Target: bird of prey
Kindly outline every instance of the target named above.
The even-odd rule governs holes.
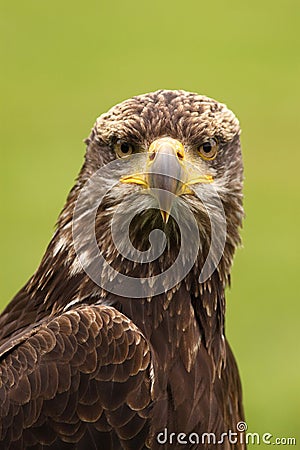
[[[236,363],[225,336],[225,289],[229,282],[234,252],[240,241],[239,232],[243,218],[242,194],[243,170],[240,143],[240,127],[236,117],[225,105],[205,96],[180,90],[160,90],[123,101],[98,118],[88,138],[84,164],[59,218],[55,233],[35,274],[6,307],[0,317],[0,449],[147,449],[165,448],[244,449],[242,427],[244,418],[240,380]]]

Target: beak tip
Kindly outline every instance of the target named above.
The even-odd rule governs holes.
[[[164,224],[167,224],[170,216],[170,213],[165,211],[166,210],[160,210],[161,214]]]

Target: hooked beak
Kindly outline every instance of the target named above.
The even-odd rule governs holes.
[[[214,180],[211,175],[205,175],[192,178],[187,167],[185,157],[185,152],[183,144],[177,140],[169,137],[160,138],[152,142],[148,150],[146,166],[144,173],[140,173],[122,177],[120,181],[124,183],[131,183],[140,185],[149,190],[152,195],[157,199],[162,217],[165,224],[168,222],[175,196],[193,193],[188,185],[199,183],[210,183]]]

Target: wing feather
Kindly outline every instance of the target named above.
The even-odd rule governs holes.
[[[96,444],[102,448],[144,448],[144,442],[149,431],[147,418],[149,414],[151,401],[150,388],[150,352],[148,344],[142,334],[129,319],[112,307],[100,305],[84,305],[45,321],[29,332],[21,334],[10,343],[6,342],[0,361],[0,444],[8,449],[50,446],[54,448],[63,448],[68,443],[72,444],[72,448],[94,448]]]

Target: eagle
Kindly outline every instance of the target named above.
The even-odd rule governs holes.
[[[230,274],[235,250],[240,244],[240,231],[243,219],[243,168],[238,119],[224,104],[205,96],[181,90],[160,90],[123,101],[98,118],[88,138],[84,164],[62,210],[52,239],[36,272],[3,311],[0,317],[0,447],[7,449],[157,449],[164,448],[245,449],[241,385],[237,365],[225,335],[225,289],[230,283]]]

